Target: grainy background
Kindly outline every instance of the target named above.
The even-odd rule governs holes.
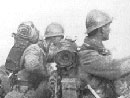
[[[7,56],[9,51],[13,44],[13,38],[11,37],[11,33],[16,32],[18,26],[21,22],[26,21],[33,21],[36,26],[40,31],[41,35],[44,33],[46,26],[52,22],[58,22],[62,24],[64,26],[66,35],[72,36],[77,36],[77,44],[80,45],[82,44],[84,36],[84,32],[86,32],[85,25],[85,21],[88,10],[89,11],[92,9],[100,9],[105,11],[115,18],[111,26],[112,30],[111,31],[110,40],[106,42],[105,43],[106,47],[112,50],[113,56],[115,58],[120,58],[125,56],[130,55],[130,0],[1,0],[0,3],[0,65],[5,63],[5,60]]]

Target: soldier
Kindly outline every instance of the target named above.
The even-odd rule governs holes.
[[[33,22],[29,21],[25,22],[22,22],[18,27],[17,33],[13,33],[14,40],[14,44],[9,53],[8,57],[7,57],[5,65],[6,69],[14,73],[16,73],[20,70],[21,70],[20,62],[21,56],[22,56],[24,51],[29,45],[37,43],[37,42],[39,38],[39,32],[35,26],[34,26]]]
[[[18,71],[23,69],[24,65],[23,67],[23,62],[21,62],[21,58],[26,48],[32,44],[38,43],[37,42],[39,38],[39,32],[35,26],[32,21],[28,21],[26,22],[19,23],[21,24],[18,26],[17,33],[13,33],[14,40],[14,44],[12,48],[11,48],[5,63],[5,67],[8,71],[10,75],[9,74],[10,85],[12,89],[13,87],[13,86],[15,83],[16,79],[16,75]]]
[[[14,86],[12,91],[6,94],[7,95],[3,98],[23,98],[24,94],[25,93],[20,93],[17,86]]]
[[[46,49],[47,52],[47,48],[48,48],[50,43],[54,43],[58,42],[62,39],[64,38],[64,28],[62,27],[63,26],[57,23],[52,23],[47,26],[44,36],[45,38],[45,44],[44,42]]]
[[[52,23],[47,26],[44,36],[45,38],[45,43],[44,44],[46,49],[46,53],[49,54],[53,54],[51,53],[52,51],[51,50],[55,49],[52,47],[55,47],[56,43],[63,39],[64,37],[64,28],[62,27],[63,26],[57,23]]]
[[[93,10],[89,12],[86,19],[86,27],[88,36],[86,36],[83,44],[79,53],[80,55],[80,61],[81,65],[79,68],[80,79],[84,82],[90,84],[91,88],[95,90],[96,94],[94,93],[95,96],[101,98],[117,98],[114,88],[115,90],[113,82],[114,80],[119,78],[124,75],[130,73],[130,56],[126,58],[122,59],[113,59],[111,58],[111,54],[104,46],[102,42],[108,40],[109,40],[110,26],[110,25],[112,22],[112,18],[106,13],[99,10]],[[89,92],[88,96],[91,95]],[[120,96],[119,94],[118,96]]]
[[[38,82],[38,78],[39,78],[43,79],[42,78],[41,74],[40,77],[37,73],[37,75],[32,72],[32,71],[25,69],[20,71],[19,71],[17,75],[17,81],[15,82],[17,82],[15,86],[14,85],[13,90],[6,95],[5,98],[36,98],[35,95],[35,90],[34,92],[35,86],[39,86],[34,84],[36,83],[34,82]]]
[[[46,90],[46,87],[43,85],[46,85],[48,80],[48,75],[46,67],[46,64],[45,53],[43,49],[43,40],[39,39],[38,43],[30,45],[24,52],[21,59],[21,63],[24,69],[31,71],[33,75],[32,75],[32,79],[34,78],[33,77],[37,77],[37,80],[35,80],[31,80],[37,84],[33,84],[33,86],[38,85],[35,88],[36,98],[43,98],[41,97],[45,98],[42,96],[46,96],[47,93],[49,93],[50,94],[48,89],[47,88],[48,92],[44,93],[43,90]],[[41,79],[40,77],[38,78],[39,74],[40,75],[44,78]],[[34,76],[38,73],[35,72],[39,72],[38,75],[38,76]],[[38,81],[40,82],[37,82]]]
[[[53,57],[55,53],[55,52],[58,48],[57,47],[57,43],[61,41],[64,37],[64,29],[61,24],[57,23],[52,23],[48,25],[45,32],[44,37],[45,37],[44,44],[44,49],[46,53],[47,61],[48,62],[47,67],[49,74],[52,74],[50,72],[52,71],[49,69],[53,69],[51,67],[53,66],[50,66],[50,63],[53,62]]]
[[[45,36],[44,34],[45,38],[45,39],[44,43],[42,39],[38,41],[38,43],[30,45],[24,52],[23,55],[21,59],[21,66],[22,66],[26,69],[32,69],[30,70],[38,69],[43,71],[40,71],[46,74],[46,65],[45,67],[46,63],[46,57],[50,58],[54,51],[53,49],[56,49],[55,44],[59,41],[64,38],[64,32],[63,27],[59,24],[55,23],[51,23],[53,24],[48,25],[46,29]]]
[[[9,72],[6,70],[4,65],[1,65],[0,68],[0,94],[1,92],[0,96],[5,96],[11,89],[10,88],[10,83],[8,75]],[[1,95],[1,94],[2,94],[3,95]]]
[[[44,79],[40,82],[42,83],[38,83],[39,85],[37,89],[36,88],[36,92],[37,98],[41,98],[46,96],[46,95],[50,96],[50,94],[51,94],[49,89],[47,85],[48,79],[48,75],[49,77],[48,71],[47,69],[49,65],[46,62],[46,57],[51,57],[50,54],[52,55],[52,51],[51,53],[50,50],[53,51],[50,49],[55,49],[53,48],[52,47],[57,41],[58,41],[63,38],[64,32],[64,31],[61,25],[59,24],[53,23],[49,25],[48,26],[45,33],[45,41],[47,42],[43,42],[43,40],[39,40],[38,43],[30,45],[24,52],[21,60],[21,63],[24,68],[27,69],[34,71],[38,71],[37,70],[44,76]],[[50,56],[48,56],[48,53],[49,55]],[[47,96],[46,98],[48,98]],[[51,48],[50,47],[51,45]]]

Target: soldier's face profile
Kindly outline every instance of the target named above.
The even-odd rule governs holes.
[[[53,41],[58,42],[63,39],[63,36],[55,36],[54,38],[53,36]]]
[[[108,40],[109,40],[110,27],[110,23],[105,25],[102,27],[102,29],[103,41]]]
[[[53,36],[51,37],[46,38],[46,41],[51,42],[58,42],[65,37],[61,36]]]

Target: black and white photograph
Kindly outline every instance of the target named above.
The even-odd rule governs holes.
[[[130,0],[1,0],[0,3],[0,98],[130,98]]]

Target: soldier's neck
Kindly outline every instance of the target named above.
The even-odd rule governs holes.
[[[85,43],[92,47],[99,49],[104,47],[103,42],[102,44],[102,40],[100,40],[96,37],[86,37],[84,41],[84,43]]]
[[[90,41],[96,44],[101,45],[103,44],[102,41],[102,40],[100,36],[96,36],[92,37],[88,37],[89,40],[92,40]]]

